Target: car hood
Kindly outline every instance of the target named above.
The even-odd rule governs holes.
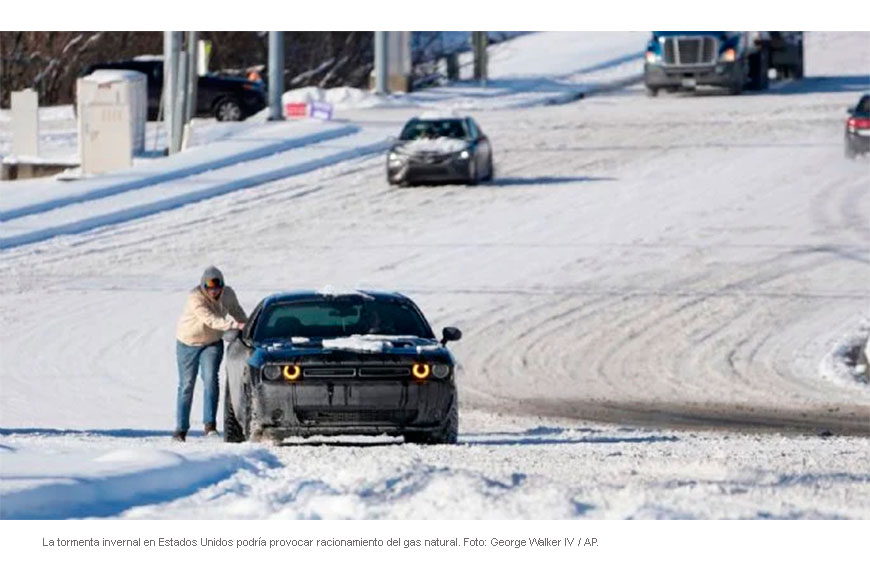
[[[470,142],[462,139],[443,137],[432,139],[421,139],[402,141],[396,144],[393,149],[395,152],[408,155],[435,154],[448,154],[457,153],[469,147]]]
[[[287,341],[256,343],[251,359],[252,364],[260,365],[270,362],[277,362],[327,354],[345,354],[363,357],[367,354],[375,357],[392,356],[418,357],[424,354],[432,356],[446,356],[449,352],[437,340],[410,336],[368,335],[354,335],[348,337],[329,339],[293,338]]]

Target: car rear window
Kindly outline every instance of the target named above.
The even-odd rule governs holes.
[[[400,136],[400,140],[431,139],[435,139],[441,137],[460,139],[465,139],[467,135],[465,124],[462,119],[442,119],[440,120],[413,120],[407,123]]]
[[[860,114],[866,115],[870,114],[870,96],[863,96],[860,100],[858,105],[855,111]]]
[[[288,340],[293,337],[320,338],[325,339],[369,334],[414,336],[433,339],[431,329],[412,305],[406,302],[356,297],[325,297],[277,304],[268,307],[259,319],[253,335],[255,341]]]

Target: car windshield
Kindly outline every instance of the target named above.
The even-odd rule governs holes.
[[[407,123],[400,136],[400,140],[435,139],[441,137],[460,139],[465,139],[467,135],[466,129],[463,120],[457,119],[420,120],[416,119]]]
[[[254,341],[260,342],[289,340],[294,337],[330,339],[334,338],[368,334],[413,336],[434,339],[431,329],[413,305],[397,300],[375,299],[361,295],[332,297],[328,296],[276,304],[269,306],[257,321],[253,336]]]

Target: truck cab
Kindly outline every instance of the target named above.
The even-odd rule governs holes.
[[[730,94],[738,94],[745,88],[763,90],[768,87],[770,68],[776,68],[779,76],[799,77],[803,75],[803,41],[801,32],[731,31],[655,31],[647,44],[644,68],[644,80],[648,95],[654,96],[661,90],[693,90],[700,85],[725,88]]]

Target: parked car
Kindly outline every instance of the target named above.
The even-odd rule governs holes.
[[[387,178],[389,183],[406,185],[424,182],[464,182],[470,184],[491,180],[494,174],[491,145],[487,137],[471,117],[424,119],[415,117],[406,123],[398,139],[390,149],[387,158]]]
[[[213,116],[220,121],[240,121],[266,107],[266,96],[265,85],[261,82],[252,82],[247,79],[209,74],[198,77],[196,116],[205,117]],[[83,75],[89,74],[96,70],[105,69],[121,69],[138,71],[147,75],[148,120],[154,120],[158,118],[163,87],[163,61],[161,57],[149,57],[123,61],[100,63],[89,66],[84,70]]]
[[[277,441],[293,436],[330,435],[402,435],[407,443],[456,443],[458,428],[458,409],[454,359],[445,345],[462,337],[459,329],[445,327],[439,343],[421,311],[409,298],[397,293],[365,291],[338,294],[298,291],[267,296],[256,306],[243,332],[227,346],[224,394],[224,437],[227,442],[270,440]]]
[[[849,116],[846,122],[845,133],[845,154],[847,158],[853,158],[860,154],[865,154],[870,152],[870,93],[866,93],[860,99],[856,107],[847,109]]]

